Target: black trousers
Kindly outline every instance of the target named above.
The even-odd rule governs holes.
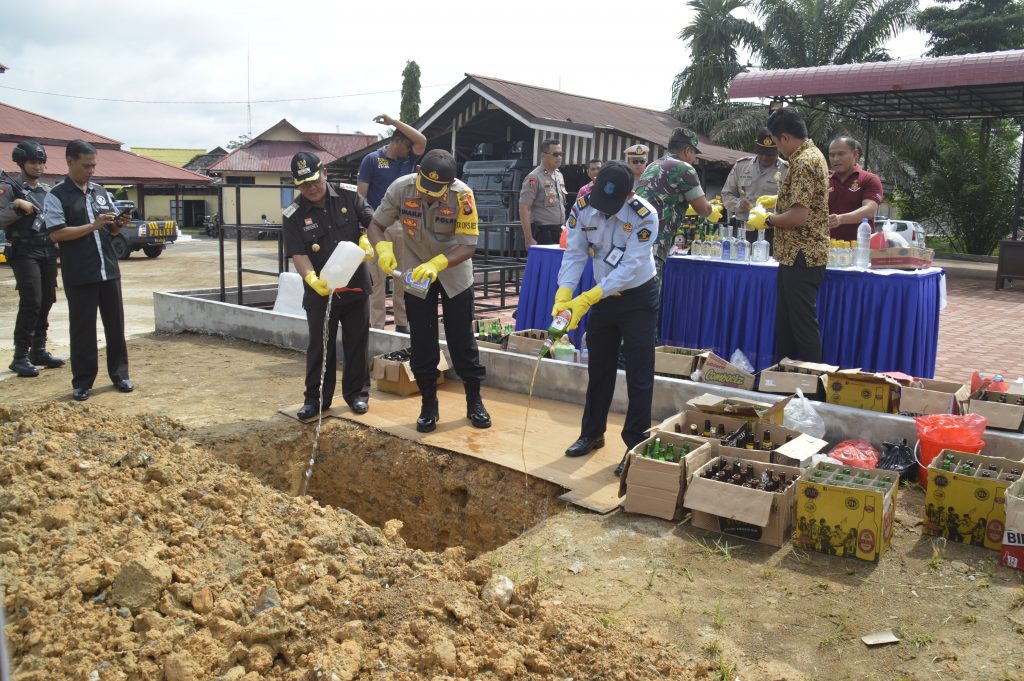
[[[124,314],[120,279],[77,285],[65,285],[65,292],[69,309],[72,381],[73,388],[91,389],[98,372],[98,353],[96,337],[96,317],[98,309],[103,326],[106,344],[107,371],[111,381],[115,383],[129,378],[127,349],[124,328]]]
[[[463,381],[471,380],[482,381],[487,370],[479,361],[479,350],[472,330],[473,310],[473,286],[453,297],[449,297],[440,283],[435,280],[424,299],[406,292],[405,299],[412,348],[410,365],[416,379],[421,384],[435,382],[440,373],[437,368],[440,357],[438,330],[438,301],[441,304],[447,344],[453,367]]]
[[[531,225],[531,229],[534,240],[540,245],[546,245],[557,244],[560,242],[562,225]]]
[[[792,266],[780,265],[778,269],[776,321],[776,361],[786,357],[811,362],[822,362],[822,351],[820,330],[816,307],[818,290],[825,273],[825,267],[806,267],[802,250]]]
[[[621,438],[629,449],[643,440],[650,427],[654,384],[654,362],[659,304],[659,284],[655,277],[645,284],[604,299],[591,307],[587,330],[587,345],[589,350],[588,383],[580,437],[593,438],[604,434],[615,388],[620,345],[624,354],[628,404]]]
[[[336,348],[339,325],[341,329],[343,358],[342,389],[343,398],[349,405],[358,400],[367,400],[369,395],[368,341],[369,337],[369,295],[347,293],[343,295],[335,294],[331,304],[326,353],[326,368],[323,387],[323,407],[331,406],[336,384],[337,352]],[[307,362],[305,383],[304,404],[317,405],[320,401],[320,376],[324,361],[323,333],[328,299],[305,286],[303,302],[308,324],[309,338],[306,355]]]
[[[19,306],[14,329],[14,345],[16,354],[26,351],[31,347],[45,345],[48,329],[48,316],[56,298],[57,260],[46,246],[28,246],[20,243],[14,247],[10,263],[15,276],[17,290],[19,294]]]

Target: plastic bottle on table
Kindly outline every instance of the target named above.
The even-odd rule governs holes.
[[[989,385],[988,390],[994,392],[1007,392],[1009,387],[1007,383],[1004,381],[1004,377],[998,374],[994,376],[993,382]]]
[[[870,267],[870,252],[871,230],[868,219],[864,217],[858,227],[857,234],[857,243],[855,263],[857,267],[867,268]]]

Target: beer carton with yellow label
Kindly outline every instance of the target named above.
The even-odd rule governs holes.
[[[948,450],[943,450],[928,466],[929,483],[925,500],[923,531],[927,534],[942,536],[949,540],[1001,551],[1006,523],[1006,492],[1011,483],[1020,478],[1022,464],[1016,461]]]
[[[881,469],[867,470],[822,462],[806,472],[798,482],[796,520],[793,542],[803,548],[833,555],[877,562],[889,547],[892,539],[895,508],[899,479],[898,473]]]
[[[755,382],[755,376],[738,367],[712,352],[705,352],[703,356],[703,360],[700,367],[702,372],[700,382],[748,390],[753,390]]]
[[[836,371],[827,374],[825,380],[825,393],[827,403],[887,413],[899,413],[900,384],[892,378],[881,374],[860,372],[858,369]]]
[[[1024,570],[1024,479],[1019,479],[1010,485],[1005,494],[1006,522],[1002,543],[1002,550],[1000,556],[1000,564],[1018,570]]]

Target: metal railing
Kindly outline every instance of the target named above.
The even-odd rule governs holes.
[[[236,260],[237,304],[243,306],[243,273],[247,273],[278,278],[281,272],[288,271],[288,264],[284,254],[283,237],[283,228],[279,225],[253,224],[242,224],[241,189],[275,189],[279,191],[289,187],[280,185],[234,185],[235,193],[235,225],[221,224],[218,232],[220,273],[220,302],[227,302],[225,247],[225,233],[227,229],[234,229]],[[274,272],[266,270],[247,268],[243,267],[242,238],[243,231],[251,232],[275,234],[278,242],[278,270]],[[222,209],[224,187],[219,200]],[[224,215],[221,209],[217,214]]]

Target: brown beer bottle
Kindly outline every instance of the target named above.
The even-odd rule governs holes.
[[[706,419],[704,425],[703,437],[710,437],[712,433],[711,425],[711,421],[708,419]]]

